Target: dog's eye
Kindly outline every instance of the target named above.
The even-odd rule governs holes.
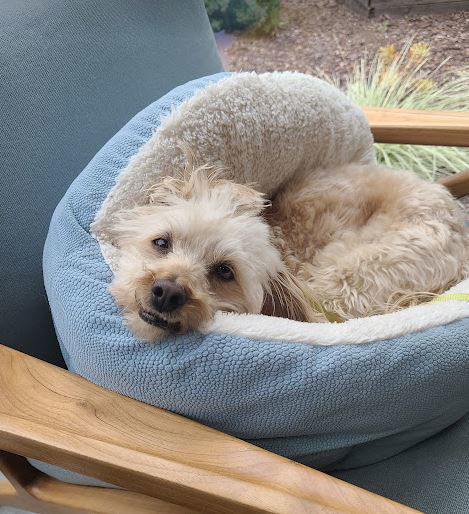
[[[217,264],[213,269],[214,273],[220,278],[225,281],[229,281],[234,279],[234,275],[233,272],[230,267],[226,264]]]
[[[153,245],[160,250],[165,251],[169,250],[170,246],[170,243],[168,239],[164,238],[158,238],[153,240]]]

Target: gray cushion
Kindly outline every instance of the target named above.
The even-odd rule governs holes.
[[[2,123],[0,134],[0,213],[2,236],[0,263],[2,301],[0,305],[0,342],[54,363],[62,362],[55,338],[43,285],[41,266],[42,249],[53,209],[71,182],[104,143],[136,112],[177,85],[222,70],[202,0],[178,2],[171,0],[140,0],[136,3],[123,0],[3,0],[0,5],[0,116]]]
[[[442,432],[394,457],[372,465],[350,470],[332,473],[337,477],[379,494],[403,503],[428,514],[467,514],[469,510],[469,414]]]

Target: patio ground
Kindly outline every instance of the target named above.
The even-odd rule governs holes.
[[[414,36],[414,42],[422,41],[430,44],[432,49],[429,67],[435,67],[447,57],[451,59],[437,72],[440,74],[453,68],[459,68],[469,64],[469,11],[449,14],[400,16],[381,16],[370,19],[363,15],[354,12],[334,0],[281,0],[281,19],[280,26],[275,34],[269,37],[258,37],[251,34],[239,34],[229,37],[230,41],[221,41],[222,53],[226,69],[233,71],[253,71],[294,70],[314,74],[321,72],[342,76],[349,72],[357,60],[366,55],[372,56],[380,47],[393,43],[399,48],[410,36]]]

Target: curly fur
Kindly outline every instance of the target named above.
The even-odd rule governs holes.
[[[336,312],[343,320],[391,311],[441,293],[468,276],[468,231],[464,224],[463,210],[443,186],[426,182],[409,172],[392,170],[382,166],[352,164],[331,169],[326,169],[298,177],[280,190],[273,200],[268,218],[275,235],[275,241],[289,270],[308,285],[314,295],[327,310]]]
[[[423,301],[446,290],[469,275],[469,241],[462,210],[444,187],[425,182],[409,172],[391,170],[380,166],[353,164],[297,177],[280,190],[273,200],[266,215],[269,226],[261,215],[267,204],[262,194],[251,187],[220,179],[220,171],[204,165],[180,178],[166,177],[149,190],[151,204],[120,212],[114,223],[114,236],[121,250],[119,265],[110,289],[123,311],[131,330],[142,339],[155,341],[166,335],[168,330],[153,326],[140,316],[139,310],[152,311],[150,298],[152,286],[157,279],[172,279],[184,289],[188,301],[174,312],[158,315],[181,332],[196,329],[213,318],[217,310],[241,313],[260,313],[304,321],[326,321],[332,314],[342,320],[393,311]],[[224,282],[212,274],[213,267],[220,262],[228,263],[234,272],[235,280]],[[162,235],[172,240],[172,250],[163,256],[151,242]]]
[[[202,167],[182,178],[164,177],[150,192],[151,204],[120,212],[114,219],[113,234],[121,250],[119,263],[110,290],[123,311],[130,329],[141,339],[155,341],[166,335],[168,331],[148,323],[140,314],[141,309],[156,314],[180,333],[195,329],[210,320],[217,310],[240,313],[267,313],[287,316],[302,321],[311,321],[317,318],[306,299],[301,285],[289,272],[272,242],[270,229],[260,214],[266,204],[262,194],[247,186],[219,179],[217,173],[207,167]],[[151,304],[151,289],[157,279],[171,279],[184,289],[187,300],[183,306],[171,313],[156,313]],[[234,273],[234,280],[221,281],[212,271],[218,263],[228,263]],[[171,250],[163,255],[152,242],[159,237],[171,239]]]

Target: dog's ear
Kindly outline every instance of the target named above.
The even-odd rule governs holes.
[[[257,216],[271,203],[266,199],[264,194],[248,186],[231,182],[227,182],[225,187],[230,187],[232,193],[234,208],[235,206],[235,214],[247,214]]]
[[[139,206],[132,209],[124,209],[115,213],[112,217],[112,222],[109,231],[109,235],[113,243],[120,247],[128,240],[134,241],[140,232],[142,224],[142,217],[150,215],[154,213],[154,207],[150,205],[146,205],[142,206]]]
[[[273,277],[265,294],[264,303],[261,314],[278,317],[286,318],[298,321],[307,322],[324,322],[326,319],[322,312],[315,310],[311,301],[312,296],[308,286],[295,277],[288,270],[283,270]]]
[[[169,205],[167,206],[173,205],[181,199],[186,199],[190,196],[191,190],[189,182],[186,180],[167,176],[161,178],[158,183],[153,186],[149,189],[150,204]]]

